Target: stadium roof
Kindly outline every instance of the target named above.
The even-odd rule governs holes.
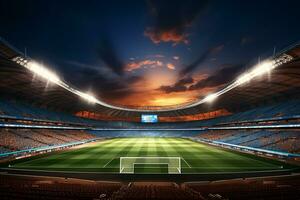
[[[221,90],[204,98],[190,104],[180,105],[169,107],[156,107],[132,108],[115,106],[89,96],[66,83],[62,79],[63,84],[57,84],[56,76],[51,74],[54,81],[45,80],[35,73],[24,67],[31,59],[26,57],[16,49],[0,38],[0,89],[1,95],[20,99],[36,105],[50,109],[74,113],[80,111],[89,111],[103,114],[113,117],[136,117],[143,113],[159,113],[160,116],[178,116],[195,114],[212,111],[223,108],[233,112],[242,110],[246,108],[293,97],[298,99],[300,88],[300,44],[294,45],[287,48],[268,60],[268,66],[271,61],[272,71],[261,73],[255,67],[231,82]],[[249,78],[251,74],[255,74],[255,78]],[[38,73],[45,74],[43,70]]]

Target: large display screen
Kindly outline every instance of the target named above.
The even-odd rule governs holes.
[[[141,122],[144,123],[157,123],[158,121],[158,117],[157,115],[147,114],[142,114],[141,117]]]

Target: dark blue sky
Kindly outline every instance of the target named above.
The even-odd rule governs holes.
[[[114,103],[136,105],[165,105],[185,102],[206,94],[221,87],[245,69],[257,61],[258,57],[262,59],[272,55],[274,47],[279,50],[300,40],[300,28],[298,24],[300,17],[299,9],[300,1],[189,1],[118,1],[114,0],[106,1],[12,1],[0,0],[1,11],[0,16],[0,36],[22,51],[26,46],[29,57],[47,64],[49,68],[53,69],[66,80],[82,90],[89,90],[99,97]]]

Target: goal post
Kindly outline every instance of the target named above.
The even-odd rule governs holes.
[[[148,164],[149,168],[153,168],[154,164],[160,167],[163,165],[165,165],[169,174],[181,174],[181,157],[120,157],[120,173],[131,173],[131,174],[135,173],[135,168],[137,165],[141,165],[145,166],[143,168],[147,169]]]

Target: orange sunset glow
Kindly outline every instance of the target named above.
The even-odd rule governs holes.
[[[144,78],[130,85],[132,92],[119,98],[104,99],[108,102],[116,105],[129,106],[172,106],[174,105],[190,103],[204,96],[209,92],[213,91],[217,89],[217,87],[208,88],[204,88],[199,90],[189,90],[173,92],[166,92],[161,90],[161,86],[168,86],[175,85],[178,80],[178,75],[175,70],[170,69],[169,63],[156,65],[156,62],[142,61],[138,63],[137,61],[135,65],[131,64],[127,66],[131,67],[128,73],[134,72],[140,68],[143,64],[147,63],[151,64],[152,67],[144,69]],[[196,74],[193,78],[193,82],[196,82],[204,79],[209,75],[205,74]],[[191,86],[193,83],[186,83],[185,86]],[[172,63],[171,67],[175,67]]]

